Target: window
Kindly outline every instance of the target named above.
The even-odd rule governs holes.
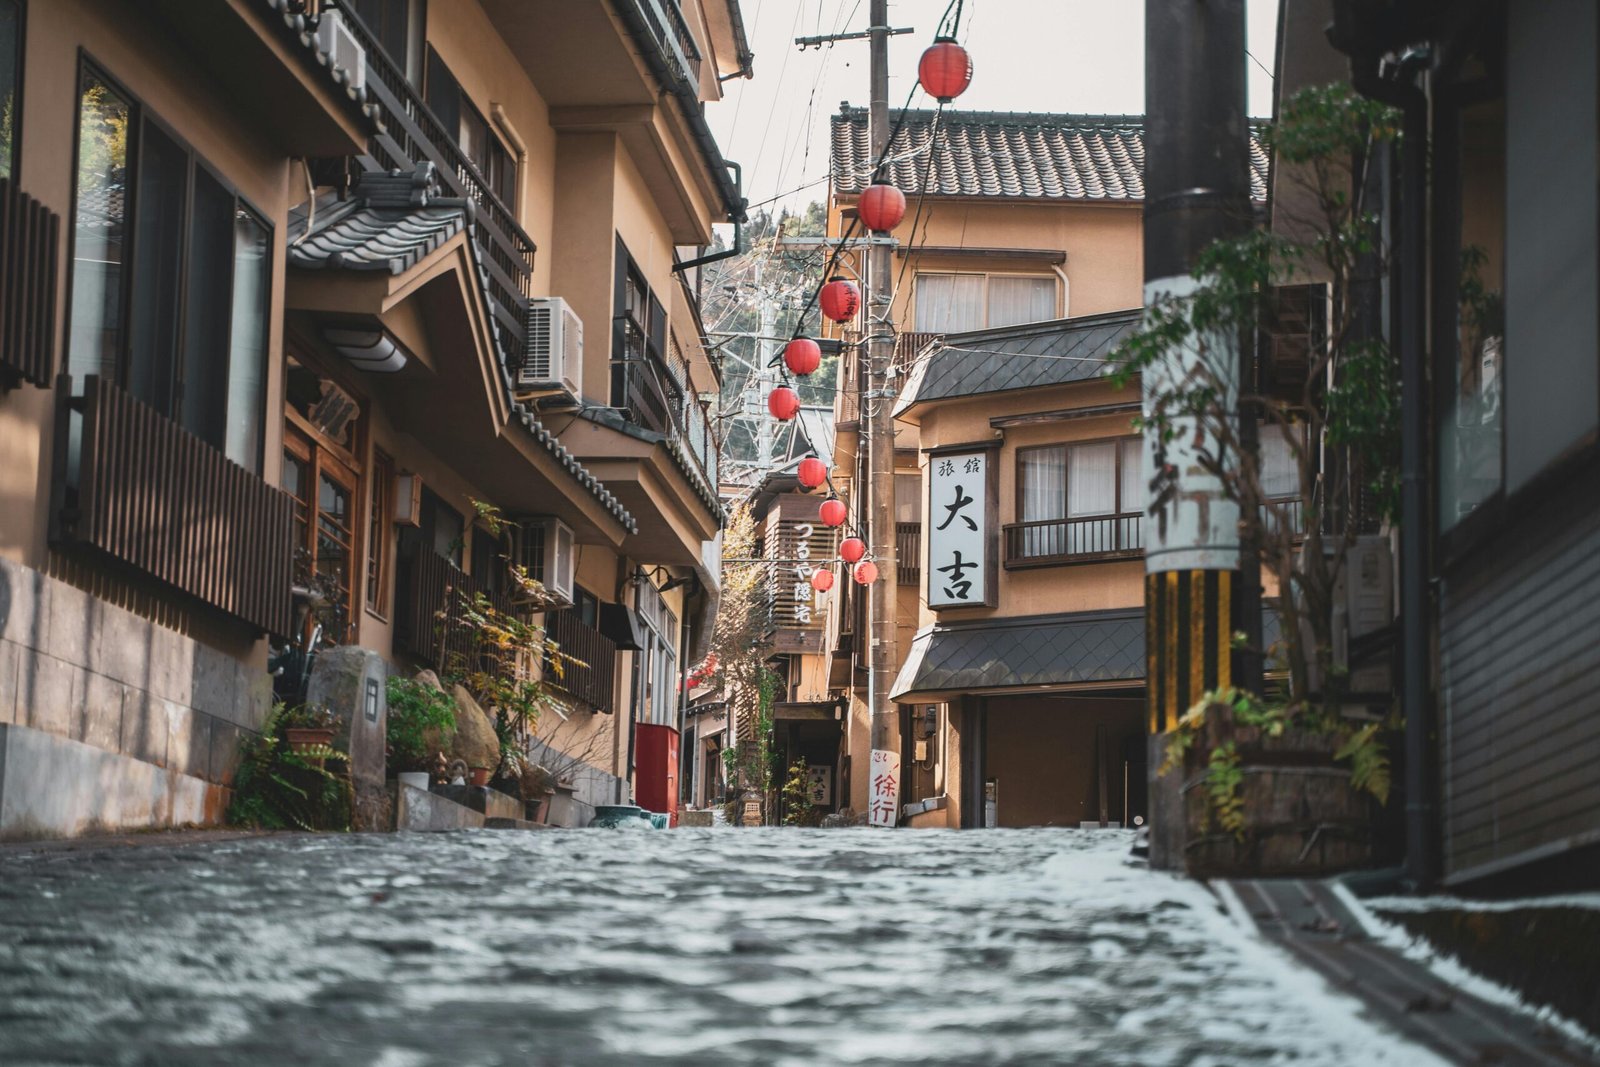
[[[420,44],[422,40],[422,0],[354,0],[355,11],[382,49],[411,82],[417,83],[420,72]]]
[[[1299,463],[1295,453],[1295,445],[1304,443],[1303,431],[1280,426],[1265,425],[1260,427],[1259,448],[1260,480],[1263,502],[1261,509],[1263,525],[1271,531],[1279,513],[1286,518],[1293,533],[1298,536],[1303,534],[1303,505],[1299,502],[1302,495]],[[1268,507],[1268,502],[1278,504],[1276,508]]]
[[[895,521],[899,523],[920,525],[922,521],[922,479],[920,474],[894,474],[895,505]]]
[[[636,713],[639,721],[668,725],[676,725],[678,685],[676,642],[678,634],[678,623],[674,614],[666,605],[658,590],[646,583],[637,585],[638,611],[645,624],[644,649],[636,653],[639,675],[640,702]]]
[[[915,328],[916,332],[953,333],[1055,319],[1057,315],[1057,280],[1050,276],[918,273],[915,282]]]
[[[422,490],[418,526],[412,533],[412,537],[424,548],[447,560],[458,568],[462,567],[466,528],[462,514],[447,504],[425,484]]]
[[[473,162],[486,185],[502,203],[514,212],[516,208],[518,178],[515,158],[493,131],[489,123],[471,103],[457,81],[431,46],[427,54],[426,103],[468,158]]]
[[[0,177],[11,178],[16,175],[21,111],[23,14],[20,0],[0,0]]]
[[[490,596],[496,598],[503,596],[508,588],[508,576],[506,568],[507,549],[500,537],[484,527],[475,525],[472,530],[472,550],[471,563],[473,576],[484,583]]]
[[[388,608],[387,569],[393,535],[394,491],[395,471],[393,459],[381,450],[374,449],[369,486],[366,573],[366,607],[380,617],[386,616]]]
[[[94,374],[109,378],[249,470],[261,470],[272,239],[268,225],[183,144],[96,71],[86,66],[80,80],[68,371],[77,380]]]
[[[352,444],[360,412],[353,398],[340,387],[291,355],[286,360],[286,401],[281,486],[293,499],[298,555],[297,582],[318,584],[326,598],[323,640],[329,644],[342,644],[354,639],[355,578],[358,574],[356,501],[360,500],[360,471]]]
[[[1007,529],[1007,559],[1045,559],[1142,550],[1142,442],[1138,437],[1019,449],[1017,463],[1017,523]]]
[[[640,424],[659,432],[668,432],[675,427],[674,418],[683,411],[685,393],[665,356],[669,327],[664,306],[651,290],[641,270],[619,237],[615,242],[614,321],[612,349],[612,406],[627,409]]]

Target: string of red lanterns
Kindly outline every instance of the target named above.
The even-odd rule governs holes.
[[[973,64],[969,53],[950,36],[941,36],[923,53],[918,66],[919,82],[925,90],[942,104],[948,103],[963,93],[970,83],[973,72]]]

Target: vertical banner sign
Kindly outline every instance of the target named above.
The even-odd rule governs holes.
[[[875,749],[871,751],[869,786],[869,826],[892,827],[896,826],[898,811],[898,791],[900,772],[900,754],[892,751]]]
[[[929,547],[927,575],[927,601],[930,608],[985,606],[990,596],[988,480],[989,451],[981,449],[969,452],[936,454],[929,458],[929,504],[923,524]]]
[[[810,524],[799,524],[794,529],[796,563],[793,567],[792,604],[790,608],[792,615],[792,624],[796,626],[812,626],[816,613],[816,598],[821,595],[810,585],[810,579],[817,569],[811,562],[811,540],[814,534],[814,526]]]
[[[1166,444],[1165,467],[1158,469],[1155,443],[1147,431],[1144,438],[1144,464],[1148,496],[1145,538],[1146,573],[1195,570],[1233,570],[1239,567],[1239,504],[1226,496],[1221,479],[1203,468],[1200,455],[1217,451],[1218,443],[1192,415],[1172,417],[1173,438]],[[1215,331],[1191,341],[1142,373],[1144,415],[1149,426],[1158,398],[1165,393],[1203,387],[1216,390],[1218,409],[1231,412],[1237,409],[1238,361],[1237,342]],[[1185,300],[1202,284],[1189,277],[1171,277],[1146,282],[1146,306],[1169,300]],[[1231,466],[1235,457],[1222,457]]]

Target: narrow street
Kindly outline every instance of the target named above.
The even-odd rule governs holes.
[[[424,1067],[428,1065],[615,1064],[1037,1063],[1087,1065],[1428,1065],[1438,1061],[1376,1027],[1352,1001],[1233,924],[1202,884],[1126,865],[1128,834],[1055,830],[901,833],[773,829],[276,837],[98,851],[0,851],[0,1061],[11,1067],[49,1064]]]

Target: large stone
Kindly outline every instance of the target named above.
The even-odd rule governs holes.
[[[356,646],[343,646],[319,652],[314,662],[307,690],[308,705],[330,709],[338,720],[335,745],[349,753],[352,777],[356,783],[381,787],[386,777],[386,740],[387,718],[386,692],[387,670],[383,660],[376,652]]]
[[[450,758],[464,760],[469,768],[497,768],[500,761],[500,744],[491,719],[464,687],[457,685],[452,688],[451,694],[456,703],[456,732],[449,751]]]

